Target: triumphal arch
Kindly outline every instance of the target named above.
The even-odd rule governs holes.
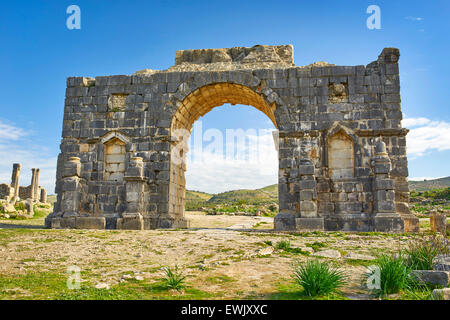
[[[179,147],[184,139],[177,132],[190,132],[195,121],[213,108],[229,103],[253,106],[265,114],[278,130],[279,180],[279,212],[275,218],[275,229],[292,231],[313,230],[374,231],[400,232],[418,230],[418,220],[409,212],[408,170],[406,152],[406,130],[401,125],[402,118],[398,61],[400,54],[397,48],[384,48],[376,60],[367,65],[341,66],[320,62],[298,67],[294,62],[292,45],[270,46],[253,46],[221,49],[185,50],[176,52],[175,65],[164,71],[146,69],[130,75],[87,77],[68,77],[67,82],[62,138],[58,160],[56,189],[57,197],[53,212],[46,220],[47,227],[56,228],[142,229],[189,227],[189,221],[184,217],[185,194],[185,167],[183,149]]]

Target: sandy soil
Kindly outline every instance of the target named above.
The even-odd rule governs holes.
[[[345,294],[352,299],[367,298],[367,290],[361,287],[361,277],[367,268],[357,263],[352,263],[343,257],[350,252],[374,256],[381,252],[393,252],[405,245],[408,238],[383,235],[363,235],[339,233],[310,233],[298,234],[276,233],[269,231],[273,226],[273,219],[265,217],[223,216],[207,216],[198,212],[187,213],[192,222],[192,228],[187,230],[158,230],[136,231],[98,230],[50,230],[42,229],[43,220],[0,220],[0,229],[0,275],[8,276],[36,272],[60,272],[65,273],[68,266],[75,265],[81,268],[85,282],[92,286],[100,282],[112,285],[117,284],[125,273],[141,274],[148,281],[155,281],[162,276],[162,267],[176,265],[188,276],[187,280],[189,284],[196,288],[213,294],[221,299],[252,298],[270,298],[279,291],[280,287],[292,284],[292,266],[295,260],[305,261],[311,257],[275,250],[267,255],[262,249],[267,250],[269,241],[274,245],[281,240],[290,240],[292,247],[313,251],[308,245],[317,242],[323,243],[324,247],[319,250],[338,250],[343,256],[334,260],[344,267],[351,279],[350,283],[344,290]]]

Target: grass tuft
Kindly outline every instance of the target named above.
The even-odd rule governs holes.
[[[294,278],[297,283],[303,287],[305,295],[316,297],[338,292],[338,289],[345,285],[348,277],[341,269],[328,262],[316,260],[309,260],[304,264],[297,262],[294,268]]]
[[[169,267],[164,268],[165,273],[166,277],[163,279],[168,290],[169,289],[173,289],[179,291],[185,287],[185,283],[184,282],[186,277],[182,273],[178,268],[178,266],[174,266],[176,267],[173,269]]]

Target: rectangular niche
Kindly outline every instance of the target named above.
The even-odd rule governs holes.
[[[353,142],[352,138],[347,135],[341,131],[328,138],[328,166],[329,170],[330,178],[336,180],[353,178],[354,174],[354,149]]]
[[[125,143],[116,138],[115,138],[105,143],[105,180],[121,182],[123,180],[125,169]]]

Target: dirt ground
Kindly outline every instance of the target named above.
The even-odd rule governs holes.
[[[292,275],[293,262],[316,258],[336,261],[350,276],[349,284],[343,290],[343,296],[352,299],[368,299],[368,291],[361,284],[361,280],[370,262],[354,254],[374,257],[381,253],[394,252],[406,245],[409,235],[397,236],[377,233],[355,234],[336,232],[319,232],[295,234],[273,232],[273,219],[265,217],[225,216],[207,216],[199,212],[188,212],[187,217],[191,219],[191,228],[186,230],[157,230],[135,231],[101,230],[43,230],[43,219],[23,220],[0,220],[0,297],[9,299],[28,298],[47,298],[34,292],[32,288],[12,284],[16,278],[32,274],[57,274],[64,278],[69,266],[77,266],[81,269],[82,286],[93,287],[101,285],[113,287],[126,281],[124,275],[138,276],[143,283],[157,282],[163,275],[163,268],[176,266],[187,276],[186,281],[190,287],[205,293],[209,299],[258,299],[293,298],[290,294],[296,290]],[[287,239],[293,248],[300,248],[311,255],[294,253],[276,249],[276,243]],[[342,257],[336,258],[312,257],[313,253],[325,250],[337,250]],[[352,259],[345,258],[349,253],[353,254]],[[52,297],[51,288],[45,293]],[[183,293],[173,292],[175,296]]]

